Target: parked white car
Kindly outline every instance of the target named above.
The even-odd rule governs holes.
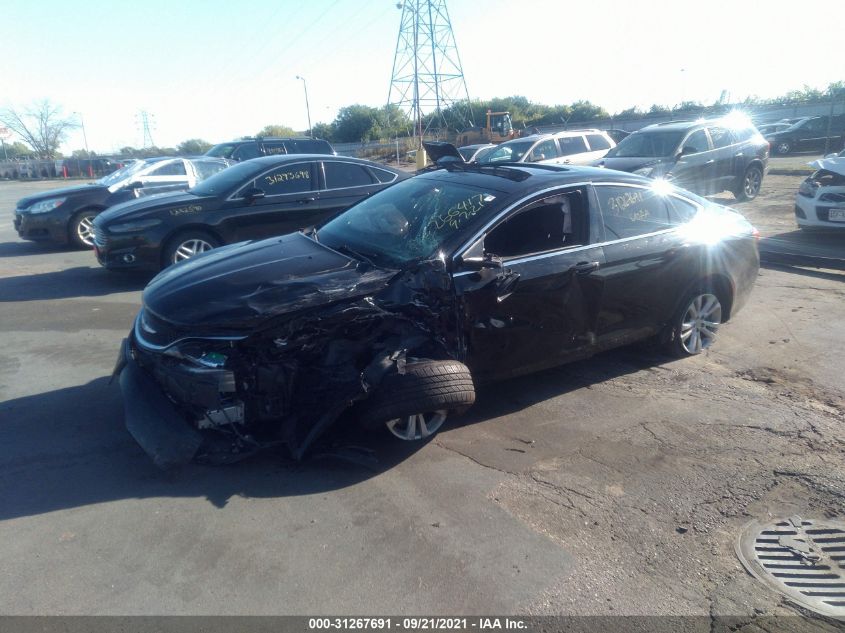
[[[801,183],[796,197],[795,212],[797,224],[801,229],[819,228],[845,229],[845,150],[837,154],[809,163],[816,171]]]
[[[501,144],[498,148],[485,154],[476,160],[480,164],[492,164],[506,162],[586,165],[601,158],[617,144],[604,132],[596,129],[567,131],[550,134],[539,134],[511,140]]]

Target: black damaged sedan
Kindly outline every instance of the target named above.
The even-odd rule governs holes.
[[[404,172],[366,160],[322,155],[283,155],[253,159],[233,166],[181,194],[133,201],[109,209],[93,220],[95,253],[100,264],[112,270],[146,269],[155,271],[225,244],[279,235],[323,222],[362,199],[409,175]]]
[[[678,355],[696,355],[713,344],[720,326],[744,306],[759,268],[756,232],[740,215],[662,182],[603,169],[532,166],[476,166],[455,164],[403,181],[357,204],[320,228],[218,249],[164,271],[145,289],[142,309],[121,351],[117,366],[129,431],[158,465],[165,467],[196,459],[227,461],[270,446],[284,445],[298,459],[327,428],[337,423],[386,428],[403,440],[421,440],[436,432],[451,413],[463,411],[475,401],[475,384],[541,370],[639,340],[655,337]]]

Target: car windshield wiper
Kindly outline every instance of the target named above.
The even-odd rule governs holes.
[[[352,256],[353,258],[361,260],[370,265],[374,267],[377,267],[370,257],[352,248],[345,244],[340,246],[332,247],[336,251]],[[371,256],[373,254],[368,254]]]

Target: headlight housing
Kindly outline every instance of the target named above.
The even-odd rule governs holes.
[[[52,198],[35,203],[27,211],[32,214],[37,214],[50,212],[65,202],[66,198]]]
[[[125,233],[139,231],[159,225],[162,221],[160,219],[150,218],[151,219],[140,220],[116,224],[107,227],[108,232],[113,233]]]
[[[819,183],[812,178],[813,177],[809,177],[803,181],[799,187],[798,193],[803,196],[811,198],[815,197],[817,191],[819,187]]]

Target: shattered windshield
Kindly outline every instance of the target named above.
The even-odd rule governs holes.
[[[496,199],[496,194],[479,188],[424,178],[414,178],[397,184],[359,203],[319,229],[318,238],[320,242],[334,249],[364,256],[378,265],[393,266],[433,256],[446,241],[462,229]]]
[[[670,156],[674,154],[685,133],[681,130],[671,132],[637,132],[625,138],[614,148],[607,153],[606,158],[645,157],[656,158]]]

